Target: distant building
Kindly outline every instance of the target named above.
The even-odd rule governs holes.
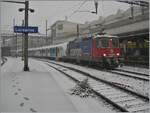
[[[24,41],[23,39],[23,35],[21,34],[16,34],[18,35],[11,33],[13,34],[3,34],[1,35],[2,39],[2,47],[8,49],[6,48],[10,48],[10,54],[14,56],[17,52],[17,51],[21,50],[24,46],[23,41]],[[28,48],[32,48],[39,47],[47,45],[50,45],[50,39],[52,38],[48,37],[44,36],[46,35],[33,34],[35,35],[29,35],[28,40]]]
[[[51,34],[52,40],[53,42],[51,43],[55,44],[63,42],[69,40],[67,41],[71,40],[71,37],[73,37],[77,36],[77,25],[81,26],[80,25],[82,24],[75,23],[65,20],[59,20],[55,22],[51,27]]]

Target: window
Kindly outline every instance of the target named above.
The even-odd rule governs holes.
[[[113,38],[112,41],[112,47],[119,47],[119,40],[115,38]]]
[[[63,30],[63,24],[59,24],[57,27],[58,27],[58,30]]]
[[[101,48],[99,47],[105,48],[109,47],[109,38],[99,38],[101,39],[97,38],[96,43],[97,48]]]

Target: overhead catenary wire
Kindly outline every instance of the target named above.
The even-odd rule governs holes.
[[[87,1],[88,0],[84,0],[76,10],[72,12],[69,16],[70,17],[76,13]]]

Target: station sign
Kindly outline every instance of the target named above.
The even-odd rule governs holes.
[[[17,33],[38,33],[38,27],[28,26],[29,27],[21,26],[14,26],[14,32]]]

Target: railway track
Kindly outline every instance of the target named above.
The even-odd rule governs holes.
[[[96,67],[94,67],[94,69],[107,72],[114,74],[115,74],[123,76],[130,77],[136,79],[137,79],[145,81],[149,81],[149,75],[141,73],[133,72],[125,70],[118,69],[110,70],[106,70]],[[93,68],[92,66],[91,68]]]
[[[97,94],[96,95],[101,97],[116,108],[123,112],[149,112],[149,98],[140,94],[137,93],[129,90],[113,83],[102,79],[97,78],[93,76],[88,73],[82,71],[78,69],[76,69],[69,67],[65,66],[52,62],[45,61],[47,65],[48,65],[53,68],[69,77],[70,78],[74,81],[77,82],[81,81],[87,77],[89,78],[88,81],[92,89],[93,93]]]
[[[67,68],[74,71],[84,74],[94,79],[98,80],[102,80],[106,82],[111,85],[113,85],[125,91],[133,93],[138,96],[149,100],[149,97],[146,96],[133,91],[128,89],[124,88],[124,86],[120,86],[122,85],[114,82],[103,80],[105,79],[97,78],[97,77],[86,72],[79,69],[73,68],[74,67],[64,66],[64,65],[53,62],[49,61],[44,61],[47,62],[60,66],[61,66],[65,68]]]
[[[109,70],[105,70],[101,68],[94,66],[90,66],[91,68],[102,71],[107,72],[114,74],[120,75],[123,76],[130,77],[136,79],[142,80],[145,81],[149,81],[149,76],[150,75],[141,73],[130,71],[119,69]],[[83,64],[82,66],[84,66]]]
[[[130,71],[122,69],[115,69],[115,70],[123,72],[126,72],[139,75],[144,76],[148,76],[150,75],[142,73],[131,71]]]
[[[125,76],[137,79],[145,81],[149,81],[149,75],[147,74],[140,73],[126,70],[120,69],[106,70],[96,67],[94,67],[94,69],[107,72],[119,75],[124,76]],[[92,66],[91,68],[93,68]]]
[[[137,79],[147,81],[149,81],[149,75],[135,72],[128,71],[119,69],[115,69],[110,71],[108,70],[106,71],[114,74],[123,75],[121,76],[126,76]]]
[[[95,66],[92,67],[92,66],[90,66],[92,68],[97,70],[104,71],[104,72],[112,73],[112,74],[117,74],[117,75],[125,76],[125,77],[130,77],[135,79],[139,79],[140,80],[146,81],[149,82],[149,75],[146,74],[143,74],[143,73],[138,73],[138,72],[131,72],[132,71],[122,70],[123,69],[105,70],[98,67],[95,67]],[[84,65],[82,65],[83,67]],[[93,68],[94,67],[94,68]]]

